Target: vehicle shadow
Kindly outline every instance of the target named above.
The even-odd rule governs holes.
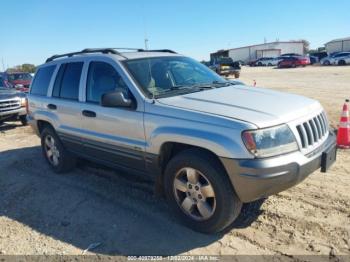
[[[17,127],[21,126],[21,125],[11,122],[0,122],[0,133],[2,133],[16,128]]]
[[[45,235],[83,250],[92,244],[100,243],[92,252],[107,255],[176,255],[200,247],[207,246],[221,238],[227,231],[220,234],[208,235],[195,232],[180,224],[168,208],[164,200],[153,195],[153,183],[150,179],[117,171],[84,161],[80,161],[78,167],[70,173],[59,175],[52,172],[41,155],[41,148],[37,146],[0,152],[0,190],[2,194],[0,201],[0,217],[4,216],[21,223],[33,230]],[[245,211],[229,229],[248,227],[256,217],[250,213],[248,217]]]

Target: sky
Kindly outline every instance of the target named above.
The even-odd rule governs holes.
[[[350,0],[344,0],[237,0],[100,0],[96,1],[80,0],[1,0],[0,25],[0,72],[5,67],[28,63],[38,65],[44,63],[45,59],[51,55],[80,50],[85,48],[102,47],[129,47],[144,48],[144,38],[148,37],[150,49],[167,48],[199,60],[208,60],[210,53],[222,49],[232,48],[278,40],[283,41],[305,39],[309,41],[312,48],[316,48],[333,39],[350,36]]]

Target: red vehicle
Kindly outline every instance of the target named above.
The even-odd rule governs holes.
[[[294,68],[299,66],[303,66],[303,67],[310,64],[310,60],[308,57],[302,56],[289,56],[282,59],[278,64],[278,68],[289,67],[290,67]]]
[[[15,73],[6,73],[8,82],[15,88],[20,91],[24,92],[28,92],[30,84],[32,80],[32,76],[28,73],[17,72]]]

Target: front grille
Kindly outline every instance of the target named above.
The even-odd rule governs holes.
[[[0,101],[0,112],[4,112],[19,109],[21,107],[20,100],[16,99],[11,99],[13,100],[4,100]]]
[[[301,145],[303,149],[307,149],[313,147],[320,142],[327,136],[328,132],[328,124],[327,119],[324,113],[323,112],[306,121],[296,126],[300,139]]]

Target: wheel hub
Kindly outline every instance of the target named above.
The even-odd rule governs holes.
[[[52,165],[56,166],[59,164],[59,160],[60,154],[59,150],[56,145],[55,139],[52,136],[48,135],[45,139],[45,149],[47,157],[49,161]]]
[[[181,208],[184,213],[188,215],[197,220],[206,220],[210,218],[214,213],[216,206],[216,200],[214,190],[211,184],[204,174],[197,170],[192,168],[183,168],[177,172],[174,181],[174,192],[176,200],[178,204]]]

